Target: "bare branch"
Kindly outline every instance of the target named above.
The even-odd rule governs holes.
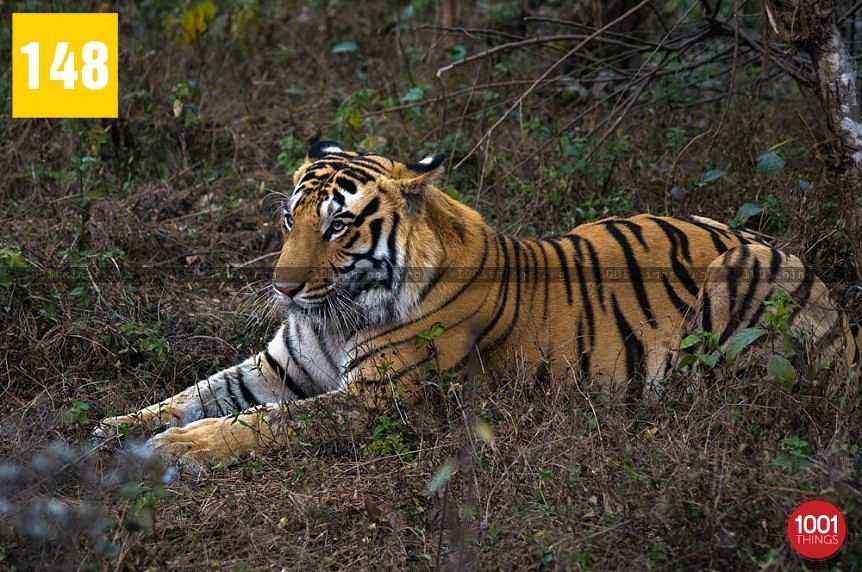
[[[465,161],[490,137],[494,130],[506,120],[514,110],[518,108],[525,99],[558,67],[569,58],[576,53],[591,40],[603,32],[636,12],[651,1],[649,0],[643,0],[619,17],[613,20],[580,42],[559,59],[546,69],[517,99],[503,114],[479,139],[470,150],[455,166],[455,168],[459,167]]]

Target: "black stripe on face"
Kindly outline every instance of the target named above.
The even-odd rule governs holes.
[[[361,231],[357,230],[353,230],[353,234],[348,239],[347,243],[345,243],[343,249],[348,250],[354,246],[361,236]]]
[[[345,200],[343,194],[337,189],[332,191],[332,201],[342,207],[345,205]]]
[[[336,185],[345,192],[349,194],[355,194],[357,191],[357,187],[355,182],[349,178],[340,175],[335,177],[335,181]]]
[[[628,240],[614,224],[604,224],[607,230],[618,243],[623,252],[626,262],[630,280],[639,304],[643,311],[648,324],[653,328],[657,328],[657,321],[646,292],[642,274],[638,263],[631,246]]]
[[[640,372],[642,368],[644,359],[644,346],[635,334],[631,326],[625,318],[619,307],[615,294],[611,295],[612,308],[617,328],[623,340],[626,357],[626,375],[629,382],[637,381],[641,377]]]
[[[351,157],[349,161],[354,171],[357,167],[369,170],[382,175],[387,174],[388,169],[382,163],[383,161],[390,162],[390,161],[382,157],[362,154]]]
[[[397,262],[397,254],[396,250],[397,246],[397,233],[400,220],[400,216],[396,211],[392,215],[392,224],[387,239],[387,252],[386,256],[389,264],[389,271],[390,275],[389,280],[389,287],[392,287],[392,281],[394,278],[394,272],[392,266]]]
[[[366,184],[375,180],[375,176],[371,174],[361,170],[355,169],[345,169],[345,172],[348,173],[352,177],[358,180],[362,184]]]
[[[355,218],[352,223],[356,226],[361,226],[368,217],[376,213],[379,209],[380,205],[380,201],[379,197],[375,197],[375,198],[371,200]]]
[[[368,222],[368,230],[369,228],[371,242],[369,248],[368,255],[372,256],[376,251],[382,235],[382,231],[383,219],[378,218]]]
[[[309,167],[307,172],[317,173],[323,171],[325,178],[329,179],[341,175],[350,177],[357,180],[361,184],[369,183],[375,179],[375,173],[379,175],[385,175],[385,172],[378,165],[357,160],[343,160],[346,158],[338,157],[339,158],[328,159],[317,161]]]

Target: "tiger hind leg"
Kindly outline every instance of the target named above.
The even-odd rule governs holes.
[[[827,287],[799,258],[760,244],[746,244],[729,250],[714,260],[706,270],[705,277],[696,305],[696,311],[689,324],[689,331],[700,331],[714,332],[723,351],[734,336],[747,328],[762,328],[767,324],[778,324],[804,353],[807,363],[838,364],[855,361],[855,344],[846,317],[831,300]],[[780,309],[784,317],[774,317]]]

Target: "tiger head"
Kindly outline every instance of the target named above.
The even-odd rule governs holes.
[[[294,189],[283,205],[283,246],[273,275],[273,286],[278,300],[289,312],[325,316],[348,321],[354,330],[365,325],[389,323],[406,316],[420,297],[421,281],[408,278],[407,268],[432,269],[440,266],[446,256],[446,239],[434,230],[437,208],[429,208],[429,204],[453,203],[476,214],[435,188],[433,183],[439,174],[443,156],[429,156],[414,164],[400,163],[379,155],[347,151],[337,143],[326,141],[311,146],[304,163],[294,174]]]

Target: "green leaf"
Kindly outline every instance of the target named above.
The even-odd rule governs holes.
[[[792,137],[790,137],[776,144],[771,146],[767,151],[772,152],[770,151],[775,151],[788,144],[796,141],[796,138]]]
[[[627,468],[625,471],[626,478],[632,481],[641,481],[646,479],[647,476],[632,469]]]
[[[727,343],[724,352],[726,361],[732,361],[737,357],[740,352],[767,333],[767,330],[762,328],[746,328],[733,335]]]
[[[352,53],[358,51],[358,44],[353,41],[346,41],[335,44],[331,49],[331,53],[333,54]]]
[[[697,360],[697,356],[693,354],[687,354],[681,358],[677,367],[681,369],[686,367],[696,362]]]
[[[726,175],[727,173],[726,171],[719,169],[713,169],[708,171],[702,176],[701,185],[707,185],[713,183]]]
[[[412,103],[420,101],[424,98],[425,91],[422,87],[418,86],[414,86],[403,95],[399,98],[402,103]]]
[[[757,169],[767,173],[776,173],[780,171],[784,168],[786,162],[779,152],[775,151],[770,151],[761,155],[757,159]]]
[[[780,355],[774,353],[770,358],[767,364],[767,372],[779,386],[786,390],[791,388],[795,384],[797,376],[796,370],[787,359]]]
[[[735,229],[745,225],[749,220],[763,212],[764,208],[753,203],[747,202],[740,206],[735,217],[728,223],[731,228]]]
[[[450,47],[445,50],[451,61],[455,62],[463,60],[466,56],[467,50],[463,45],[456,45],[451,47]]]
[[[701,339],[699,335],[693,334],[687,336],[681,341],[680,345],[680,349],[687,349],[695,346],[700,343]]]
[[[698,356],[700,362],[710,369],[714,368],[717,364],[720,356],[717,352],[714,352],[708,355],[702,354]]]

